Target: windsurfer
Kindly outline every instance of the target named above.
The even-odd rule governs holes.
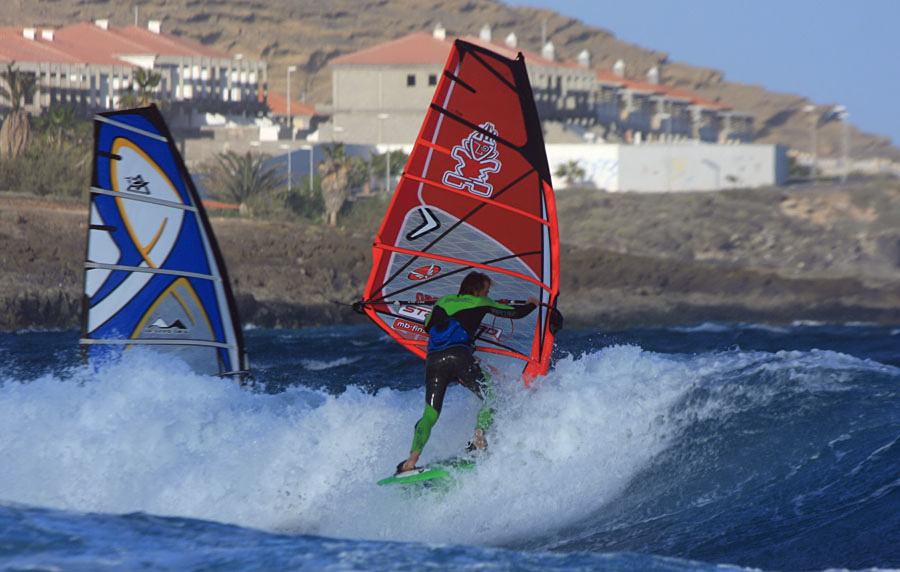
[[[490,276],[473,270],[463,279],[457,295],[448,295],[437,300],[423,327],[430,334],[425,367],[425,410],[420,420],[416,423],[410,456],[396,466],[398,474],[413,469],[441,412],[444,397],[448,384],[456,380],[484,401],[478,415],[474,438],[470,444],[471,448],[484,449],[487,445],[485,433],[492,423],[491,402],[493,395],[490,379],[476,362],[473,353],[474,345],[482,319],[487,313],[504,318],[519,319],[531,313],[540,303],[532,296],[525,305],[513,306],[497,302],[488,297],[491,284]]]

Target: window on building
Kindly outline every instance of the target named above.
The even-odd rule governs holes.
[[[408,74],[406,83],[408,87],[414,87],[416,84],[416,79],[415,74]]]
[[[435,86],[437,83],[437,74],[429,74],[428,85],[431,86]]]

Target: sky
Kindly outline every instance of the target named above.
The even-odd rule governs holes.
[[[761,85],[770,91],[803,95],[818,105],[845,105],[850,123],[863,131],[888,137],[895,146],[900,144],[900,0],[502,0],[507,4],[546,8],[611,32],[623,41],[669,54],[669,60],[722,71],[727,81]]]

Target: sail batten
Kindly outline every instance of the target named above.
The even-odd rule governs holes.
[[[463,191],[459,191],[437,182],[428,180],[414,175],[408,175],[408,179],[433,187],[438,188],[449,193],[453,193],[471,200],[480,200],[483,204],[513,212],[521,216],[529,218],[542,224],[548,225],[552,224],[546,218],[546,213],[541,216],[535,215],[508,205],[501,204],[487,200],[483,200],[477,197],[467,196]],[[524,178],[532,173],[526,173],[521,177]],[[502,194],[502,190],[496,194]]]
[[[524,273],[497,267],[491,263],[517,258],[528,255],[539,254],[542,252],[538,251],[529,253],[515,254],[508,255],[492,261],[479,262],[466,259],[454,258],[433,253],[426,251],[412,251],[387,245],[381,245],[381,248],[386,251],[413,255],[417,259],[423,258],[425,259],[441,261],[464,265],[468,268],[486,270],[502,273],[513,277],[532,282],[540,287],[549,289],[549,287],[538,280]],[[404,289],[407,290],[415,286],[411,286]],[[464,268],[457,271],[465,270]],[[423,284],[428,282],[423,281]]]
[[[230,345],[226,343],[205,341],[206,340],[191,340],[187,339],[183,340],[149,339],[132,339],[110,338],[103,339],[81,338],[80,343],[84,345],[118,345],[177,346],[192,346],[218,348],[229,349]]]
[[[167,142],[166,137],[159,134],[135,127],[126,123],[117,121],[111,119],[105,114],[99,114],[94,117],[95,121],[108,124],[115,127],[128,131],[134,134],[138,134],[162,142]]]
[[[107,264],[91,262],[85,262],[84,267],[87,269],[121,270],[129,272],[140,272],[154,274],[162,274],[180,276],[203,279],[213,281],[222,281],[221,277],[213,275],[177,270],[170,270],[163,268],[157,268],[145,266],[136,266]]]
[[[89,359],[101,358],[138,346],[152,346],[162,357],[177,356],[201,374],[232,375],[246,370],[242,336],[225,266],[198,193],[159,111],[152,107],[106,113],[96,116],[94,126],[95,142],[85,272],[81,345]]]
[[[527,381],[547,371],[554,338],[549,323],[559,294],[558,233],[554,198],[540,124],[523,59],[510,60],[481,47],[457,39],[454,44],[406,166],[373,245],[373,266],[360,308],[401,345],[424,358],[427,335],[423,326],[430,310],[428,303],[448,294],[455,294],[464,276],[472,270],[484,271],[493,281],[492,298],[522,301],[535,296],[543,305],[521,321],[486,317],[475,350],[486,367],[518,370]],[[409,299],[405,302],[391,300],[401,295]]]
[[[118,191],[111,191],[92,187],[89,191],[93,194],[99,194],[113,196],[119,199],[151,203],[172,208],[196,212],[197,210],[196,206],[150,197],[128,195],[124,195]]]

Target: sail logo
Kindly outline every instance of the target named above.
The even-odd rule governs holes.
[[[444,184],[455,189],[464,190],[480,196],[490,197],[493,191],[493,185],[488,182],[488,176],[499,171],[502,165],[498,158],[499,154],[496,138],[498,131],[492,122],[486,122],[479,125],[480,130],[473,131],[451,150],[451,155],[457,162],[455,168],[444,173],[442,180]]]
[[[432,264],[433,265],[424,266],[416,269],[410,272],[407,277],[410,280],[418,281],[430,278],[438,274],[442,270],[439,266]]]
[[[188,333],[188,329],[181,321],[177,319],[170,324],[160,317],[146,327],[145,332],[150,333],[184,334]]]
[[[393,325],[394,330],[416,336],[428,336],[427,332],[419,325],[402,319],[396,319]]]
[[[438,297],[428,294],[420,292],[415,292],[415,300],[417,304],[423,304],[437,301]]]
[[[431,313],[431,308],[414,305],[404,305],[399,308],[398,313],[403,316],[424,322]]]
[[[412,241],[440,228],[440,222],[430,208],[424,207],[417,209],[422,218],[422,223],[406,235],[407,240]]]
[[[158,203],[127,200],[118,200],[117,205],[133,245],[123,244],[124,249],[134,249],[148,267],[160,268],[174,248],[182,231],[182,221],[186,213],[183,209],[171,207],[168,203],[185,204],[165,170],[143,149],[128,139],[118,138],[113,141],[111,152],[121,158],[117,161],[110,161],[110,180],[113,191],[141,194],[159,200]]]
[[[501,338],[503,334],[503,330],[494,326],[482,326],[482,335],[490,336],[491,337],[498,341],[502,341]]]
[[[141,174],[136,174],[138,175],[124,177],[128,184],[125,191],[148,195],[150,194],[149,181],[146,181]]]

